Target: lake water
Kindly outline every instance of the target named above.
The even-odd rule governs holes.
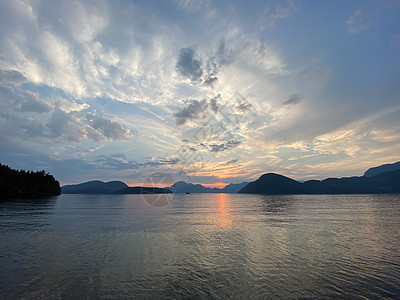
[[[316,298],[400,298],[400,195],[331,195],[271,196],[232,194],[192,194],[188,195],[175,195],[169,206],[155,207],[148,204],[153,202],[138,195],[64,195],[48,199],[0,204],[0,298],[53,298],[72,299],[95,298],[119,299],[128,298],[148,299],[153,298],[282,299]]]

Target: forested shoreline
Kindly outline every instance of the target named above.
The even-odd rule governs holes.
[[[0,164],[0,200],[22,199],[31,198],[38,198],[48,196],[60,195],[60,183],[52,176],[44,171],[35,171],[15,170],[6,165]]]

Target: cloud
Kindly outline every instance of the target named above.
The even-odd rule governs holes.
[[[40,113],[49,112],[51,109],[51,107],[47,102],[40,98],[35,94],[29,91],[25,91],[23,96],[23,100],[21,106],[21,111],[26,112],[35,112]]]
[[[215,83],[218,81],[218,77],[211,75],[209,75],[203,82],[204,85],[209,87],[213,88]]]
[[[232,159],[228,161],[227,160],[226,165],[236,164],[239,160],[240,159]]]
[[[206,65],[203,70],[204,74],[203,84],[204,86],[214,88],[214,86],[218,81],[218,75],[223,67],[233,63],[235,56],[240,52],[241,48],[234,51],[227,46],[225,39],[222,39],[219,43],[218,49],[216,50],[215,54],[211,54],[207,56],[207,61]]]
[[[215,58],[216,62],[220,65],[227,65],[233,62],[236,54],[237,55],[241,50],[241,49],[234,51],[229,47],[228,47],[226,39],[222,39],[219,44],[216,54]]]
[[[237,102],[238,103],[236,107],[239,112],[244,112],[248,111],[252,107],[251,103],[249,103],[245,97],[239,93],[236,93],[235,97]]]
[[[33,83],[38,86],[46,86],[58,89],[72,98],[105,97],[127,102],[154,102],[159,101],[169,94],[172,82],[174,82],[176,45],[173,24],[169,24],[161,17],[153,15],[150,23],[148,16],[141,11],[143,5],[132,5],[121,3],[112,4],[107,1],[83,1],[43,3],[39,1],[26,3],[18,1],[0,1],[0,37],[3,42],[0,45],[0,68],[8,70],[14,70],[26,77],[28,83]]]
[[[89,126],[101,133],[101,135],[107,139],[118,140],[125,140],[131,138],[130,130],[124,127],[119,123],[115,121],[110,118],[105,118],[101,116],[91,115],[87,115],[85,119],[89,122]]]
[[[191,79],[192,83],[196,83],[201,84],[206,87],[214,88],[218,81],[218,75],[223,66],[227,65],[233,62],[235,52],[228,48],[224,39],[222,39],[219,44],[217,51],[214,54],[211,50],[211,54],[202,54],[206,62],[204,66],[199,56],[193,48],[181,48],[176,66],[179,73],[187,78]]]
[[[49,136],[53,138],[61,138],[65,139],[69,141],[79,141],[84,139],[86,135],[85,130],[83,126],[81,126],[79,118],[77,114],[73,112],[69,113],[65,113],[65,112],[59,109],[55,109],[51,116],[49,122],[45,125],[49,131]]]
[[[0,82],[5,83],[10,83],[16,86],[19,86],[21,83],[26,81],[27,79],[24,75],[19,72],[15,70],[0,70]]]
[[[219,144],[208,144],[202,143],[201,142],[200,147],[207,149],[210,152],[218,152],[230,150],[237,147],[241,144],[241,142],[237,140],[230,140],[226,142]]]
[[[31,112],[42,113],[51,111],[51,106],[45,101],[32,92],[23,90],[19,88],[14,88],[10,86],[2,85],[0,83],[0,100],[1,98],[0,106],[3,111],[22,112]],[[16,75],[15,73],[12,75]],[[16,76],[19,77],[19,75]]]
[[[116,154],[105,155],[101,155],[94,159],[94,163],[97,165],[101,166],[102,168],[118,170],[133,169],[137,167],[137,166],[136,162],[127,159],[126,155],[121,153],[114,153]]]
[[[205,118],[206,116],[205,111],[207,110],[208,106],[206,100],[191,100],[188,106],[183,108],[179,111],[173,114],[173,115],[176,119],[176,123],[178,126],[185,125],[188,121],[193,120],[201,120]]]
[[[277,20],[282,19],[288,18],[292,13],[295,8],[294,1],[290,0],[274,0],[276,1],[271,1],[266,5],[262,14],[258,21],[262,29],[269,27],[274,27]]]
[[[364,155],[364,146],[341,149],[363,134],[349,133],[336,141],[332,136],[315,137],[331,132],[368,111],[377,110],[390,103],[397,103],[395,82],[397,66],[393,55],[385,55],[383,39],[399,33],[391,22],[394,11],[389,15],[381,5],[374,5],[376,12],[350,11],[341,24],[326,22],[332,25],[315,32],[315,36],[299,40],[299,31],[306,31],[318,25],[303,12],[318,9],[311,5],[294,15],[297,1],[273,0],[248,6],[243,0],[227,5],[210,1],[176,0],[174,5],[154,5],[147,1],[46,1],[7,1],[0,1],[0,131],[2,146],[11,140],[33,150],[64,153],[59,157],[87,155],[86,161],[93,163],[97,150],[88,154],[74,148],[79,144],[82,149],[103,147],[100,153],[109,155],[117,149],[133,157],[112,156],[106,166],[105,176],[135,167],[141,175],[147,168],[167,168],[168,155],[182,145],[185,137],[191,140],[196,137],[192,132],[207,127],[207,117],[210,125],[224,124],[223,134],[205,134],[203,149],[197,144],[201,141],[186,142],[190,152],[203,151],[213,161],[219,161],[231,148],[244,164],[260,154],[273,156],[280,145],[302,143],[326,155]],[[370,13],[379,26],[375,28],[379,34],[370,37],[372,42],[383,47],[349,48],[346,39],[331,44],[330,36],[343,25],[352,33],[366,32],[371,24]],[[233,163],[230,172],[252,173],[267,165],[264,158],[241,170]],[[347,62],[361,49],[366,54],[357,57],[356,65],[369,66],[370,58],[375,58],[369,72],[362,72]],[[365,145],[365,150],[376,144],[375,150],[383,149],[388,140],[399,136],[387,133],[378,140]],[[289,51],[316,41],[323,41],[308,51]],[[345,8],[337,6],[331,21],[346,14]],[[380,80],[387,84],[365,85],[378,73]],[[279,157],[283,167],[291,154],[287,151]],[[144,156],[158,157],[138,162],[131,158]],[[347,92],[349,75],[353,80],[350,97]],[[392,49],[398,49],[399,39],[394,37]],[[136,137],[134,144],[119,142]],[[235,97],[237,90],[248,98]],[[284,36],[278,44],[274,36]],[[379,130],[383,132],[394,126],[383,127]],[[181,103],[181,99],[198,99]],[[306,101],[298,95],[308,95]],[[388,61],[393,68],[386,68]],[[191,126],[175,128],[186,124]],[[299,30],[288,31],[292,27]]]
[[[301,101],[302,97],[298,95],[294,94],[290,96],[287,100],[282,103],[285,105],[291,105],[299,103]]]
[[[192,13],[201,11],[202,14],[208,19],[215,19],[218,15],[216,8],[211,5],[211,0],[173,0],[174,4],[175,3],[182,9],[189,13]]]
[[[218,113],[219,109],[219,107],[217,103],[218,102],[216,101],[221,99],[221,95],[219,93],[218,95],[214,97],[211,99],[210,100],[210,109],[216,114]]]
[[[193,81],[200,81],[201,78],[203,74],[203,71],[201,67],[201,60],[197,59],[196,56],[196,51],[192,48],[181,48],[176,66],[176,67],[180,74],[192,80]]]
[[[373,24],[373,23],[372,19],[368,16],[361,10],[357,10],[352,16],[350,16],[346,23],[348,26],[348,32],[353,34],[357,34],[360,33]]]
[[[135,170],[149,168],[153,167],[170,166],[174,166],[180,162],[180,158],[158,157],[153,157],[142,162],[138,162],[133,160],[129,160],[125,154],[121,153],[114,154],[106,155],[101,155],[95,158],[93,162],[97,164],[97,165],[101,165],[102,168],[118,170],[134,169]]]
[[[206,113],[209,108],[216,115],[219,111],[219,106],[217,102],[222,99],[221,95],[219,94],[210,99],[209,103],[204,99],[200,101],[198,100],[191,100],[188,105],[172,115],[176,118],[176,123],[178,126],[185,125],[188,121],[193,120],[202,120],[206,118]]]
[[[18,137],[23,139],[27,138],[36,141],[40,141],[36,138],[57,139],[62,139],[68,141],[80,141],[86,139],[97,141],[114,140],[125,140],[131,138],[130,130],[126,128],[110,116],[84,113],[72,109],[65,111],[41,98],[36,94],[17,87],[13,87],[0,84],[0,121],[3,125],[2,136]]]

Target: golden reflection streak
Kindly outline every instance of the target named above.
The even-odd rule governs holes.
[[[233,222],[230,214],[226,207],[227,205],[226,199],[226,195],[225,193],[222,193],[218,194],[219,198],[219,208],[218,206],[219,212],[218,218],[216,222],[216,223],[219,227],[223,228],[227,228],[231,227]]]

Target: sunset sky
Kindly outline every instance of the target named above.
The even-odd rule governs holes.
[[[161,178],[167,174],[172,181],[182,180],[219,186],[257,179],[262,173],[275,172],[297,179],[337,177],[363,174],[369,167],[400,161],[400,0],[306,1],[211,1],[187,0],[165,1],[35,1],[1,0],[0,9],[0,162],[16,169],[47,170],[63,184],[94,180],[121,180],[131,185],[144,184],[152,174]]]

